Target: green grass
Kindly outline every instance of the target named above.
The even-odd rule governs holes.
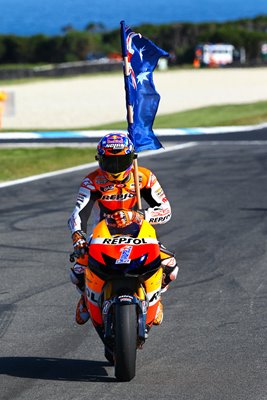
[[[89,148],[67,148],[57,147],[55,148],[28,148],[0,149],[0,181],[5,181],[41,173],[70,167],[94,161],[95,149]],[[159,116],[157,116],[154,124],[154,128],[178,128],[206,126],[246,125],[267,122],[267,101],[263,101],[251,104],[218,106],[206,107],[188,111]],[[81,129],[95,129],[126,130],[128,125],[124,122],[111,123],[95,127]]]
[[[0,172],[0,181],[4,181],[16,179],[41,173],[53,171],[91,162],[95,160],[96,149],[92,148],[65,148],[58,147],[54,148],[28,148],[0,149],[0,163],[1,167]]]
[[[203,126],[201,127],[216,126],[247,125],[260,123],[267,121],[267,101],[254,103],[219,106],[204,107],[194,110],[182,112],[178,114],[171,114],[163,116],[159,116],[155,124],[155,128],[194,127]]]

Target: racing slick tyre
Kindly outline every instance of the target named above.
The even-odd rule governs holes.
[[[116,378],[120,381],[129,381],[134,378],[135,374],[136,364],[137,334],[137,317],[136,306],[133,304],[126,304],[122,305],[117,305],[115,308],[115,374]]]

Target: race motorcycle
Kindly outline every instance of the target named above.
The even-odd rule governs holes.
[[[129,381],[134,378],[136,367],[136,350],[143,347],[156,315],[161,293],[162,273],[161,259],[163,256],[156,235],[155,230],[147,221],[143,220],[140,225],[134,222],[123,228],[117,228],[112,218],[108,217],[98,223],[94,229],[88,247],[88,267],[85,271],[85,290],[84,295],[87,307],[93,324],[104,345],[104,353],[106,358],[115,368],[115,376],[120,381]]]

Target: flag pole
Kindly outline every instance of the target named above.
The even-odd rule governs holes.
[[[125,21],[121,21],[121,43],[123,63],[124,78],[125,84],[126,102],[128,127],[132,125],[134,121],[133,118],[133,107],[130,103],[130,96],[128,87],[129,83],[130,69],[127,50],[125,30]],[[138,165],[137,158],[135,158],[133,163],[134,167],[134,179],[137,201],[138,210],[142,208],[140,189],[139,182]]]

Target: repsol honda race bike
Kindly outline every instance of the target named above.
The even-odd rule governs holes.
[[[136,350],[143,347],[156,315],[161,293],[162,273],[161,260],[163,256],[156,235],[155,230],[145,219],[140,225],[134,222],[123,228],[116,228],[113,218],[106,218],[99,222],[93,231],[88,248],[88,266],[85,271],[85,290],[84,295],[87,307],[93,324],[104,345],[104,352],[107,359],[115,368],[115,377],[121,381],[129,381],[134,378],[136,367]]]

